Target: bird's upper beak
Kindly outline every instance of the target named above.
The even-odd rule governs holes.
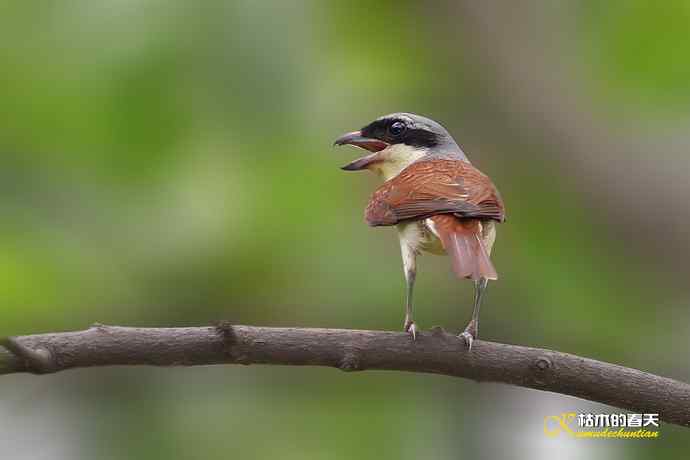
[[[366,156],[358,159],[341,168],[347,171],[356,171],[366,169],[371,165],[377,162],[381,161],[378,154],[381,151],[387,148],[389,144],[381,140],[362,136],[361,131],[354,131],[344,135],[335,140],[334,144],[335,146],[346,145],[352,145],[372,152],[372,154]]]

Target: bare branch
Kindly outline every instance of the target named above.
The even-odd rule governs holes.
[[[0,374],[27,372],[41,374],[82,367],[124,365],[185,366],[219,364],[265,364],[326,366],[348,371],[371,370],[391,370],[440,374],[482,381],[499,382],[574,396],[638,412],[658,412],[663,421],[690,427],[690,384],[637,370],[556,351],[477,340],[470,352],[466,351],[462,341],[438,328],[419,334],[416,343],[405,333],[376,331],[329,329],[256,327],[222,324],[214,327],[162,328],[137,328],[97,325],[83,331],[22,336],[2,341],[0,351]]]

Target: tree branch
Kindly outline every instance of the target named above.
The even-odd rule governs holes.
[[[440,374],[482,381],[499,382],[574,396],[637,412],[659,412],[661,419],[669,423],[690,426],[690,384],[637,370],[556,351],[476,340],[470,352],[465,350],[464,342],[438,328],[419,334],[416,343],[406,333],[356,330],[235,326],[224,323],[213,327],[159,328],[138,328],[96,325],[83,331],[21,336],[3,340],[0,344],[0,374],[23,372],[41,374],[82,367],[122,365],[184,366],[220,364],[265,364],[326,366],[348,371],[371,370],[392,370]]]

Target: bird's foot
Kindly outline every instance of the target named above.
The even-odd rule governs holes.
[[[476,322],[472,320],[461,334],[459,334],[459,337],[464,340],[465,344],[467,347],[468,351],[471,350],[474,341],[478,335],[478,328]]]
[[[417,327],[414,321],[409,318],[406,318],[404,324],[404,330],[409,333],[411,334],[413,340],[416,340],[417,331]]]

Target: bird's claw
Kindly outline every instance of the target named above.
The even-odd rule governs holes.
[[[473,344],[474,338],[471,333],[467,331],[463,331],[459,336],[462,340],[463,339],[468,350],[469,352],[471,349]]]
[[[469,352],[472,348],[473,342],[477,338],[478,334],[478,329],[477,324],[473,319],[461,334],[458,336],[463,339]]]
[[[404,325],[404,330],[412,335],[413,341],[416,341],[417,329],[415,322],[409,319],[406,319]]]

